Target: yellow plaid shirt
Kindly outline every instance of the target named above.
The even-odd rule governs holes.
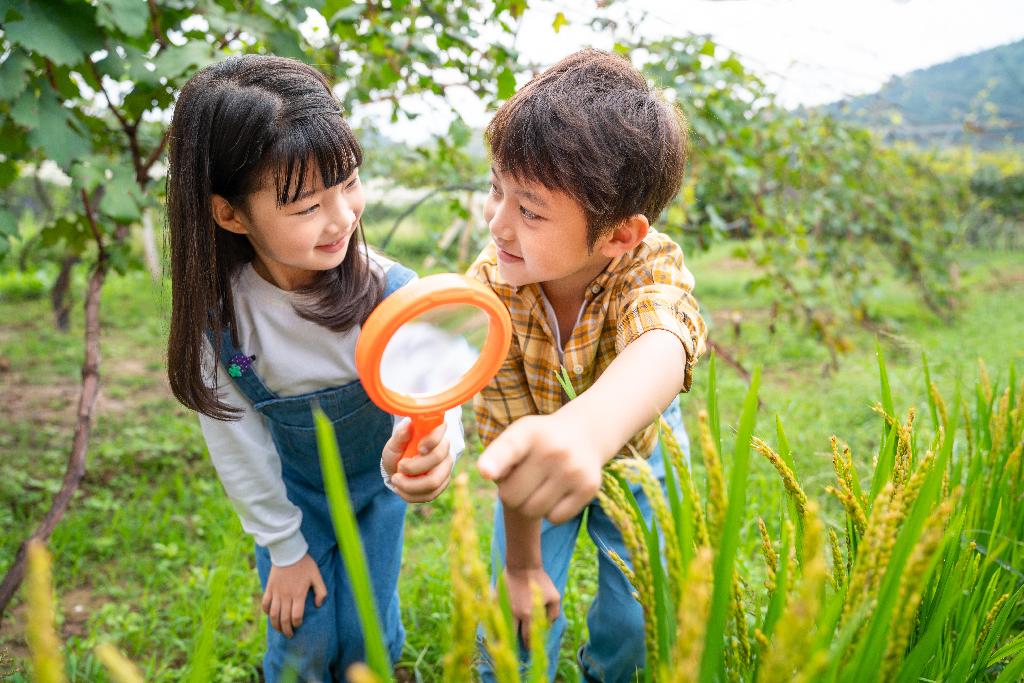
[[[648,330],[662,329],[674,333],[685,347],[687,358],[683,391],[690,389],[693,365],[705,349],[706,326],[699,313],[699,305],[691,293],[695,279],[685,265],[681,248],[665,235],[651,229],[638,247],[618,258],[587,287],[579,320],[564,347],[563,364],[577,393],[586,391],[624,348]],[[528,415],[555,413],[568,399],[555,376],[561,365],[540,286],[536,283],[518,287],[507,284],[500,275],[494,242],[484,249],[467,274],[487,284],[509,308],[514,331],[508,358],[490,384],[475,398],[474,405],[479,435],[485,448],[514,420]],[[655,422],[632,437],[620,454],[635,452],[646,458],[652,453],[658,438]]]

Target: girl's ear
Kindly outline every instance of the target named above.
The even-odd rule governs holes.
[[[617,257],[635,248],[646,236],[650,227],[647,217],[642,214],[634,214],[621,222],[601,240],[599,250],[603,256],[611,258]]]
[[[241,218],[240,212],[233,207],[225,198],[214,193],[211,197],[211,208],[214,220],[220,227],[230,232],[243,235],[249,233]]]

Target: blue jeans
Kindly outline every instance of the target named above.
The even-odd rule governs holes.
[[[573,519],[558,525],[543,521],[541,541],[543,566],[562,596],[565,592],[570,563],[586,511],[587,531],[598,550],[598,589],[587,615],[589,638],[583,649],[582,658],[585,674],[592,678],[611,683],[633,680],[637,670],[643,669],[645,657],[644,617],[642,607],[632,594],[634,589],[616,564],[610,559],[609,551],[613,550],[631,566],[623,537],[595,498]],[[505,530],[501,501],[496,505],[494,534],[492,540],[492,577],[503,571],[505,559]],[[568,624],[563,612],[550,627],[546,645],[550,679],[554,680],[562,637]],[[689,444],[677,402],[673,402],[663,414],[688,458]],[[648,460],[664,491],[665,464],[659,444]],[[649,522],[652,514],[650,502],[638,484],[630,486],[645,519]],[[491,662],[480,640],[481,661],[479,671],[482,680],[489,683],[495,680]],[[520,658],[524,668],[528,663],[528,653],[521,647]]]

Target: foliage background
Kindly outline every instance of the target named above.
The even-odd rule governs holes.
[[[369,105],[386,108],[392,117],[411,115],[410,99],[421,95],[449,108],[453,90],[469,90],[493,109],[539,66],[521,62],[513,45],[517,22],[530,9],[525,1],[261,2],[86,0],[0,0],[0,367],[4,477],[0,478],[0,566],[6,569],[59,490],[71,439],[87,326],[78,308],[95,281],[96,320],[102,324],[102,383],[84,479],[51,541],[70,671],[79,680],[103,680],[91,645],[113,640],[143,666],[148,680],[180,680],[201,629],[212,572],[227,572],[227,596],[214,646],[219,680],[255,680],[263,635],[248,542],[211,470],[194,417],[170,400],[162,371],[169,291],[158,273],[161,257],[162,158],[173,95],[195,69],[233,53],[266,51],[314,62],[331,77],[348,112]],[[887,142],[876,132],[823,111],[785,111],[740,58],[705,37],[683,35],[649,42],[631,26],[607,22],[597,6],[593,22],[683,110],[692,128],[692,161],[686,184],[660,222],[686,248],[716,345],[735,366],[720,374],[724,425],[735,424],[747,368],[764,365],[762,434],[775,413],[785,417],[804,485],[812,489],[830,477],[828,437],[837,432],[865,466],[874,437],[874,338],[887,348],[895,393],[924,407],[918,357],[927,352],[937,384],[954,386],[979,355],[1000,369],[1021,358],[1024,324],[1011,304],[1024,288],[1020,198],[1024,164],[1019,149],[926,148]],[[359,131],[367,150],[369,239],[424,272],[461,268],[487,238],[478,210],[488,168],[479,134],[455,114],[447,133],[415,148],[391,143],[369,125]],[[445,552],[451,502],[447,496],[411,511],[402,588],[409,639],[403,666],[426,681],[437,677],[449,614]],[[587,561],[578,563],[565,606],[571,622],[560,672],[572,679],[571,653],[585,635],[584,614],[595,581]],[[0,674],[25,675],[18,598],[0,626]],[[752,510],[775,519],[784,500],[771,471],[754,461],[748,497]],[[481,521],[489,520],[493,491],[476,478],[472,488]],[[695,407],[706,402],[704,375],[683,404],[693,434]],[[744,528],[738,562],[753,561],[757,529]],[[839,508],[824,509],[825,520],[838,520]],[[584,540],[579,556],[595,552]]]

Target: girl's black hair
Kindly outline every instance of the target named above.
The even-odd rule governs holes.
[[[248,196],[272,181],[279,205],[295,201],[306,185],[309,174],[318,173],[325,189],[345,181],[362,162],[362,151],[324,77],[318,70],[295,60],[273,56],[247,55],[231,58],[200,70],[185,84],[177,101],[170,129],[167,186],[167,213],[171,267],[172,308],[168,352],[168,376],[173,393],[184,406],[218,419],[238,418],[238,411],[223,403],[203,375],[204,335],[211,330],[216,360],[218,356],[222,329],[237,334],[230,283],[241,268],[255,257],[248,237],[219,228],[212,216],[211,195],[218,194],[236,207],[245,208]],[[352,236],[347,255],[338,267],[320,273],[313,284],[301,290],[313,303],[297,311],[303,317],[339,333],[364,322],[383,295],[383,276],[371,264],[360,229]]]

